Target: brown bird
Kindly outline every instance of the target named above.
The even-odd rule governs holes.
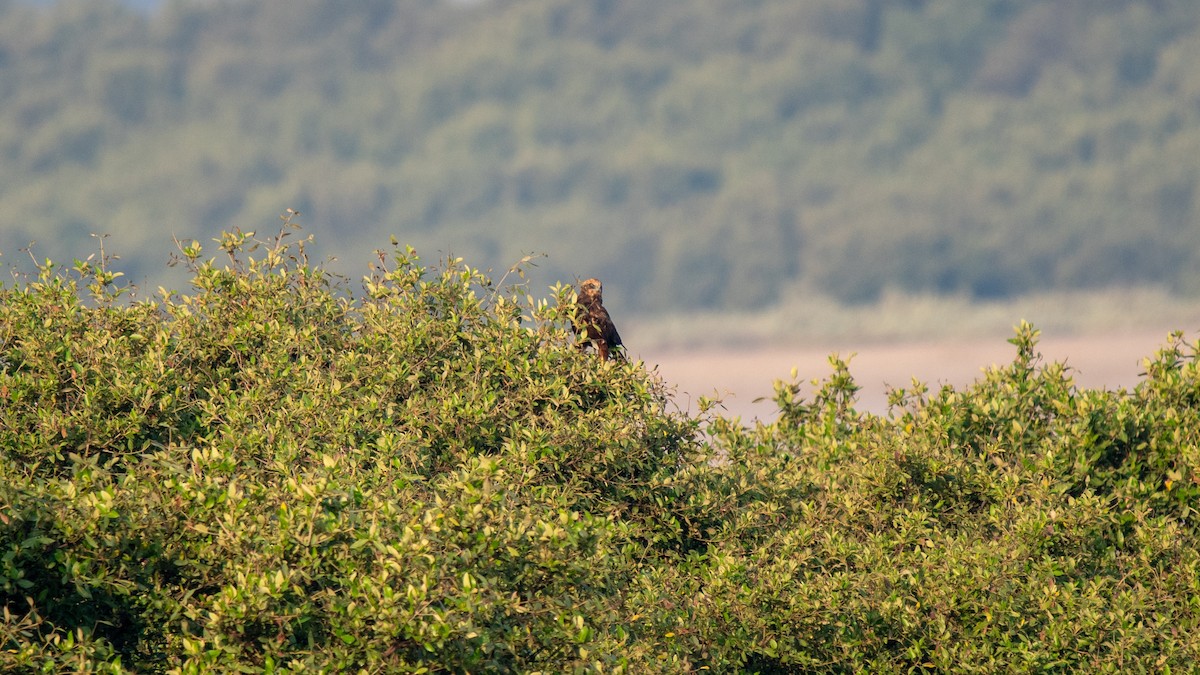
[[[608,312],[602,304],[602,283],[597,279],[591,278],[581,282],[578,297],[578,306],[573,328],[576,333],[586,335],[586,340],[581,341],[578,346],[581,350],[594,343],[601,359],[608,360],[614,349],[623,346],[620,336]]]

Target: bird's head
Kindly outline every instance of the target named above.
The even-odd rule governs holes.
[[[580,283],[580,288],[579,297],[584,300],[590,302],[597,302],[601,301],[602,295],[602,285],[601,281],[595,278],[590,278]]]

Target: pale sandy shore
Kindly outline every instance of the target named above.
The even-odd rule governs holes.
[[[746,423],[755,418],[769,421],[777,411],[770,399],[755,403],[754,398],[771,396],[774,379],[790,380],[793,367],[802,382],[825,377],[832,371],[827,358],[833,352],[849,358],[850,371],[862,389],[858,395],[859,409],[881,414],[887,412],[886,393],[888,385],[901,387],[909,385],[914,377],[929,384],[932,390],[944,383],[959,387],[977,380],[988,366],[1010,363],[1017,352],[1006,340],[1010,335],[934,342],[837,344],[798,347],[663,349],[632,355],[645,361],[647,368],[656,368],[665,381],[676,386],[675,401],[680,408],[694,410],[698,396],[719,397],[723,402],[725,416],[740,416]],[[1076,384],[1083,388],[1130,389],[1137,384],[1144,369],[1143,361],[1167,343],[1169,329],[1164,329],[1061,336],[1043,333],[1037,347],[1045,361],[1062,361],[1072,368]]]

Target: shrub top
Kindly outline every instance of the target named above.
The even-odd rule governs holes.
[[[287,229],[265,242],[236,231],[218,241],[223,259],[205,259],[199,243],[181,244],[179,261],[193,271],[192,291],[130,301],[104,254],[65,269],[46,262],[34,277],[0,289],[0,662],[4,670],[428,672],[436,671],[819,672],[942,670],[1180,670],[1200,657],[1195,598],[1200,596],[1194,508],[1200,494],[1197,350],[1179,335],[1146,362],[1147,378],[1133,392],[1078,390],[1065,365],[1041,362],[1032,326],[1018,327],[1014,360],[966,389],[897,389],[886,417],[859,413],[849,366],[838,358],[810,401],[795,383],[777,382],[778,419],[749,428],[721,417],[690,418],[671,409],[668,387],[639,363],[605,362],[574,348],[568,325],[576,309],[571,287],[556,286],[544,301],[453,261],[427,269],[410,248],[381,253],[357,292],[309,261]]]

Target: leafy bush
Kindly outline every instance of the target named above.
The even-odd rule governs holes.
[[[1015,359],[964,390],[897,389],[886,417],[858,412],[850,366],[839,359],[810,401],[795,383],[777,383],[778,419],[749,428],[721,417],[693,419],[670,411],[667,386],[637,363],[600,361],[571,347],[572,291],[561,286],[539,301],[452,260],[440,269],[424,268],[411,248],[382,253],[356,295],[307,257],[287,229],[265,242],[235,231],[218,240],[225,263],[205,258],[198,242],[179,246],[193,277],[192,293],[131,301],[103,254],[65,269],[46,262],[34,277],[0,289],[0,669],[21,671],[622,672],[844,672],[1070,670],[1105,672],[1185,670],[1200,657],[1200,568],[1195,513],[1200,475],[1200,347],[1177,336],[1146,364],[1147,378],[1132,392],[1079,390],[1065,365],[1040,361],[1033,327],[1018,328]]]
[[[121,304],[112,273],[88,261],[67,272],[46,264],[36,280],[3,294],[3,480],[3,649],[9,665],[110,662],[141,669],[325,668],[417,671],[433,662],[458,669],[513,668],[539,664],[589,663],[587,644],[615,640],[622,588],[637,571],[636,560],[660,558],[681,547],[679,527],[655,519],[655,488],[701,449],[691,441],[697,422],[667,413],[664,387],[633,363],[602,364],[568,346],[563,307],[572,307],[569,288],[557,288],[554,300],[537,302],[495,290],[488,279],[454,261],[436,273],[422,267],[410,249],[383,255],[355,301],[281,235],[255,260],[247,234],[230,233],[219,242],[230,264],[202,261],[198,243],[181,247],[195,274],[193,295]],[[76,300],[83,284],[91,281],[89,303]]]
[[[749,431],[719,421],[716,442],[729,459],[703,478],[704,490],[727,485],[710,503],[721,505],[721,524],[701,570],[707,601],[695,620],[699,642],[742,668],[764,672],[832,671],[847,672],[1070,670],[1121,672],[1186,670],[1200,655],[1197,609],[1196,485],[1200,482],[1196,461],[1196,345],[1186,346],[1179,335],[1148,364],[1149,378],[1133,392],[1078,390],[1062,363],[1042,364],[1035,350],[1037,331],[1023,323],[1014,339],[1016,358],[961,392],[948,387],[933,395],[921,384],[892,393],[892,412],[885,418],[857,413],[852,406],[853,383],[840,360],[810,405],[796,398],[796,385],[777,384],[780,419]]]

